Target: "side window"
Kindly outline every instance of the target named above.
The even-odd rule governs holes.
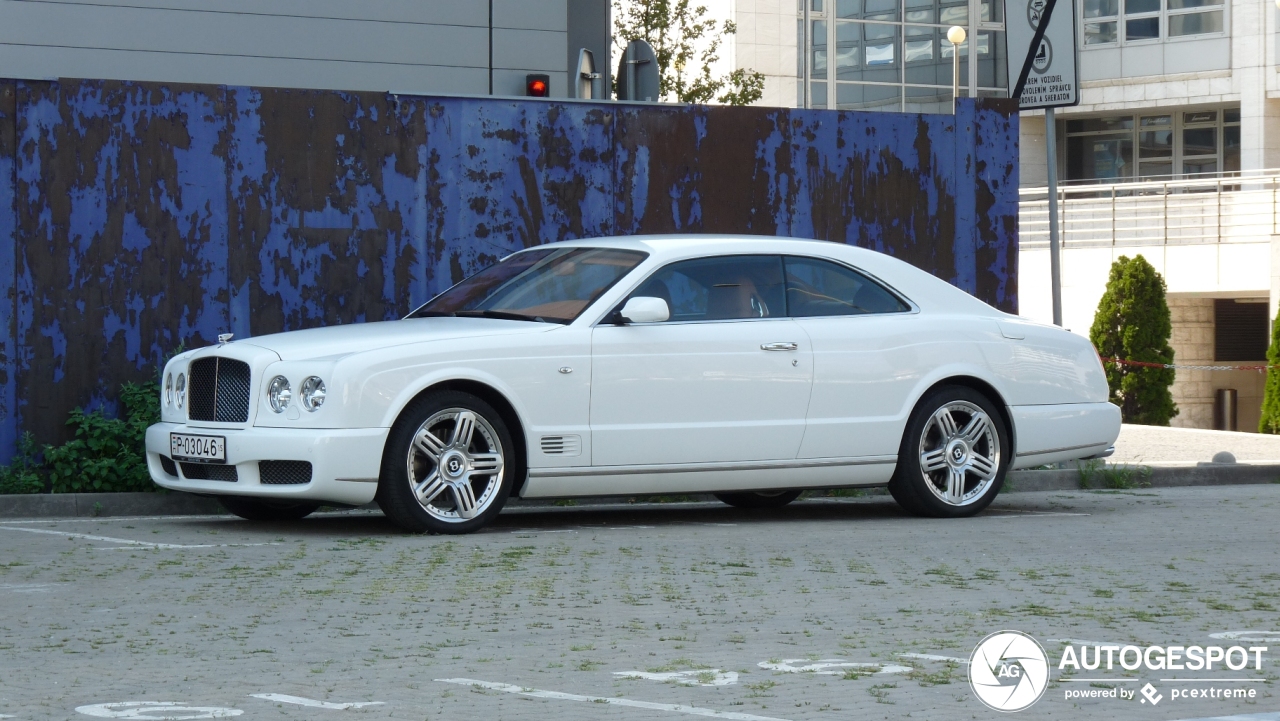
[[[630,295],[663,298],[672,311],[669,322],[758,318],[786,316],[782,261],[779,256],[743,256],[704,258],[674,263],[659,270]]]
[[[790,317],[834,316],[904,312],[911,309],[906,304],[880,285],[858,272],[837,264],[817,259],[786,256],[785,260],[786,294]]]

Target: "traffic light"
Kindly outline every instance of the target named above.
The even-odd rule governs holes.
[[[526,95],[532,97],[550,97],[550,77],[546,74],[528,74],[526,77]]]

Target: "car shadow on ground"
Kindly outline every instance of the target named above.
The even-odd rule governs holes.
[[[759,510],[734,508],[717,502],[691,502],[629,504],[622,500],[617,503],[594,503],[568,506],[523,504],[506,508],[495,520],[476,533],[536,533],[563,532],[691,525],[757,525],[824,522],[843,523],[871,523],[887,521],[924,524],[954,521],[916,517],[904,511],[889,496],[864,498],[817,498],[801,500],[779,509]],[[377,510],[357,510],[319,513],[300,521],[263,523],[224,517],[181,520],[181,526],[190,530],[247,532],[272,536],[332,538],[336,536],[387,537],[410,535],[399,530]],[[985,517],[1031,512],[1015,504],[1003,503],[1000,507],[986,510],[969,520],[980,521]]]

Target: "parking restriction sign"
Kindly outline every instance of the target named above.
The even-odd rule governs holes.
[[[1008,76],[1012,85],[1010,96],[1019,99],[1022,110],[1078,105],[1079,101],[1077,48],[1076,43],[1076,9],[1074,0],[1005,0]]]

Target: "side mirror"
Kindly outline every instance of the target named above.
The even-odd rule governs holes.
[[[667,321],[671,315],[666,301],[660,298],[652,297],[631,297],[618,314],[624,322],[635,323],[649,323]]]

